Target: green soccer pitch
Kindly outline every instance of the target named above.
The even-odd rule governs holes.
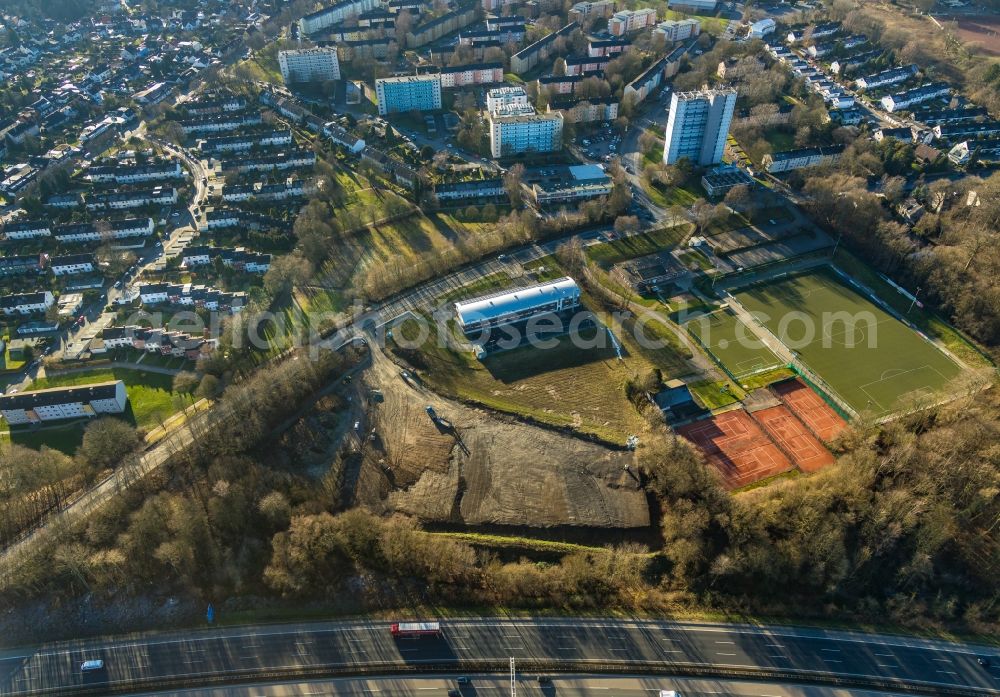
[[[803,363],[822,378],[856,412],[883,415],[905,408],[913,398],[927,398],[939,394],[948,382],[960,374],[961,368],[942,351],[846,283],[830,269],[822,269],[754,285],[735,292],[734,297],[789,348],[793,349]]]
[[[738,379],[769,368],[773,368],[783,365],[777,356],[757,339],[756,335],[728,310],[724,309],[692,319],[684,325],[698,340],[731,374]]]

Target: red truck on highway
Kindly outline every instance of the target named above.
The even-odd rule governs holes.
[[[420,637],[431,636],[435,637],[440,636],[441,632],[440,622],[401,622],[391,624],[390,629],[393,638]]]

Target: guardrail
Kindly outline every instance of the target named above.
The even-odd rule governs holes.
[[[956,686],[920,681],[911,682],[873,676],[841,675],[803,670],[704,665],[680,662],[652,664],[646,662],[531,659],[518,658],[518,667],[522,672],[543,673],[634,674],[762,680],[872,689],[901,691],[909,694],[954,697],[980,697],[997,694],[992,689]],[[296,668],[223,671],[206,676],[139,679],[113,684],[105,683],[25,691],[14,694],[59,696],[129,694],[139,690],[171,690],[277,681],[312,680],[337,677],[396,676],[449,673],[507,673],[510,667],[507,659],[461,660],[413,665],[391,662],[346,666],[339,664],[294,667]]]

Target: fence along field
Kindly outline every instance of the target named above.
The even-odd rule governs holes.
[[[760,372],[782,366],[781,362],[775,354],[758,340],[751,330],[744,325],[736,316],[727,310],[721,310],[692,319],[684,326],[715,358],[733,378],[739,381],[743,378]]]
[[[767,329],[785,343],[794,343],[799,359],[810,369],[816,372],[855,411],[879,416],[903,409],[914,399],[926,400],[939,395],[948,383],[961,373],[959,366],[944,353],[909,327],[845,284],[830,270],[822,269],[754,285],[734,292],[735,299],[758,318]],[[835,312],[872,319],[855,323],[853,327],[836,318]],[[785,338],[781,334],[793,312],[799,321],[788,322]],[[815,328],[811,338],[805,333],[808,324]]]

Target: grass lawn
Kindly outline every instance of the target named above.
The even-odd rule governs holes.
[[[0,371],[18,371],[25,365],[27,361],[18,359],[13,359],[10,355],[10,351],[6,347],[0,355]]]
[[[994,367],[992,361],[958,330],[951,326],[942,318],[930,311],[915,305],[911,308],[911,300],[898,291],[869,266],[842,247],[836,255],[835,265],[859,281],[874,292],[897,312],[906,316],[909,321],[929,335],[939,340],[951,351],[970,366],[988,368]]]
[[[780,366],[781,362],[773,352],[761,343],[753,333],[733,314],[726,310],[720,310],[709,314],[703,315],[686,323],[685,328],[735,377],[743,383],[743,377],[770,368]]]
[[[566,335],[556,340],[551,348],[524,347],[492,354],[480,362],[469,352],[441,346],[435,330],[421,348],[413,350],[400,349],[390,342],[392,350],[416,366],[422,378],[431,389],[451,397],[478,403],[498,411],[525,416],[550,425],[568,427],[616,443],[623,443],[628,435],[641,432],[645,427],[643,419],[627,399],[624,388],[627,380],[651,370],[653,366],[643,356],[627,354],[624,361],[619,361],[603,328],[581,333],[582,338],[593,340],[593,348],[576,347]],[[415,336],[417,328],[411,319],[393,330],[403,337]]]
[[[795,137],[793,133],[783,129],[775,127],[775,128],[766,129],[762,134],[763,139],[771,146],[773,152],[780,152],[793,149],[795,145],[794,141]]]
[[[526,272],[535,274],[538,282],[544,282],[557,279],[566,275],[565,271],[561,267],[554,255],[548,255],[539,259],[524,265],[523,268]]]
[[[737,300],[750,311],[756,313],[766,327],[797,352],[803,362],[820,376],[854,410],[879,416],[905,409],[912,398],[924,399],[939,397],[949,381],[960,375],[960,367],[932,344],[843,282],[831,269],[822,269],[749,287],[734,294]],[[846,321],[834,312],[849,317]]]
[[[706,409],[714,410],[737,403],[746,397],[746,393],[737,385],[724,381],[713,381],[706,380],[687,384],[691,392]]]
[[[129,401],[129,406],[125,416],[131,415],[131,420],[138,428],[147,428],[155,426],[178,410],[174,403],[181,399],[185,407],[193,401],[190,396],[177,394],[172,391],[173,376],[149,373],[126,368],[110,368],[47,377],[33,383],[30,389],[40,389],[121,380],[125,382]]]
[[[9,441],[13,443],[38,450],[44,446],[64,453],[71,456],[82,443],[84,428],[87,422],[77,422],[53,427],[45,427],[37,429],[25,428],[18,428],[8,432],[0,432],[0,441]]]
[[[695,187],[690,186],[686,188],[674,186],[663,188],[649,182],[644,176],[639,179],[643,190],[653,203],[662,208],[668,208],[675,205],[689,207],[699,199],[704,197],[704,193],[699,186]]]
[[[616,239],[612,241],[588,246],[586,252],[589,258],[599,264],[606,267],[622,261],[650,254],[674,247],[682,241],[690,231],[690,226],[682,225]]]
[[[437,298],[437,302],[444,303],[455,302],[493,293],[506,289],[513,289],[512,280],[506,272],[498,272],[478,278],[473,282],[464,286],[450,290]]]

